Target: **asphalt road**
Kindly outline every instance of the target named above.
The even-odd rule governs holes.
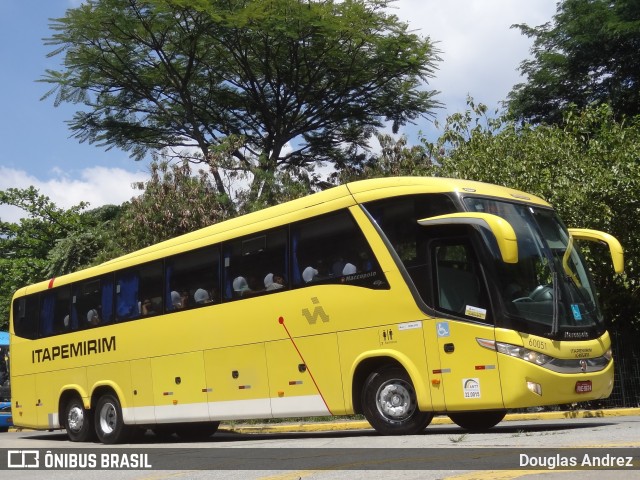
[[[640,478],[640,411],[620,411],[614,416],[590,413],[588,418],[575,418],[573,413],[518,418],[503,422],[486,433],[469,433],[439,418],[420,435],[397,437],[381,437],[361,422],[280,426],[267,429],[254,426],[223,430],[204,442],[181,442],[175,437],[159,438],[148,432],[127,445],[111,446],[70,443],[63,432],[12,432],[0,434],[0,468],[13,467],[1,473],[4,479],[101,479],[120,480],[199,479],[322,480],[345,479],[431,479],[470,480],[524,478],[528,480],[577,478],[587,480]],[[41,470],[27,468],[36,458]],[[118,468],[106,471],[105,466]],[[607,470],[596,469],[603,464]]]

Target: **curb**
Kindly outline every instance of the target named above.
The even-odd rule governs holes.
[[[288,433],[355,430],[371,430],[372,428],[367,421],[345,421],[335,420],[337,421],[307,423],[285,424],[274,425],[270,424],[246,425],[222,425],[218,431],[234,433]],[[640,415],[640,408],[622,408],[618,409],[565,411],[530,413],[515,413],[506,415],[503,422],[512,421],[551,420],[562,419],[597,418]],[[445,425],[454,423],[446,416],[435,416],[430,425]]]

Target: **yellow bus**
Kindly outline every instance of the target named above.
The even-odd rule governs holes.
[[[16,425],[36,429],[65,429],[72,441],[124,442],[137,427],[202,438],[215,432],[221,420],[363,414],[379,434],[414,434],[425,429],[435,414],[445,414],[464,429],[488,429],[502,420],[507,409],[586,401],[608,397],[613,387],[613,364],[610,342],[592,282],[574,239],[594,240],[609,245],[615,270],[622,271],[622,246],[607,233],[567,229],[546,201],[529,194],[489,184],[442,178],[401,177],[354,182],[243,216],[163,242],[94,267],[19,289],[13,299],[10,323],[12,364],[11,373],[13,419]]]

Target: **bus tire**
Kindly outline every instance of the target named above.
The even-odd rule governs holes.
[[[126,442],[132,433],[132,428],[124,423],[121,406],[116,395],[108,393],[101,396],[96,403],[95,414],[95,430],[99,441],[105,444],[113,444]]]
[[[64,407],[63,416],[64,422],[64,426],[69,438],[73,442],[86,442],[95,440],[95,433],[91,411],[86,409],[81,399],[76,396],[72,396],[67,402]]]
[[[497,410],[495,411],[485,411],[465,412],[449,413],[448,416],[452,421],[462,428],[472,431],[482,431],[490,429],[502,421],[506,414],[506,410]]]
[[[194,441],[205,440],[212,436],[218,429],[220,422],[203,422],[201,423],[192,423],[180,424],[175,427],[175,433],[181,440]]]
[[[365,417],[375,430],[382,435],[405,435],[416,434],[424,430],[431,421],[434,415],[432,412],[423,412],[419,410],[415,390],[411,381],[405,370],[399,367],[386,367],[373,372],[368,377],[364,384],[362,394],[362,406]]]

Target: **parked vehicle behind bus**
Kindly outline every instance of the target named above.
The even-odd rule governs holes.
[[[0,432],[6,432],[12,426],[11,403],[10,381],[9,370],[9,332],[0,331]]]
[[[414,434],[424,429],[435,414],[445,414],[462,427],[473,430],[490,428],[502,420],[507,409],[571,403],[608,397],[613,387],[613,362],[609,337],[587,267],[575,241],[601,241],[609,246],[615,270],[622,271],[622,246],[608,234],[586,229],[567,229],[549,204],[533,195],[493,185],[453,179],[406,177],[355,182],[214,225],[149,247],[98,266],[22,288],[14,295],[11,315],[13,407],[16,425],[38,429],[65,428],[72,441],[124,442],[138,426],[188,437],[206,437],[215,432],[220,421],[259,418],[363,414],[380,434]]]

